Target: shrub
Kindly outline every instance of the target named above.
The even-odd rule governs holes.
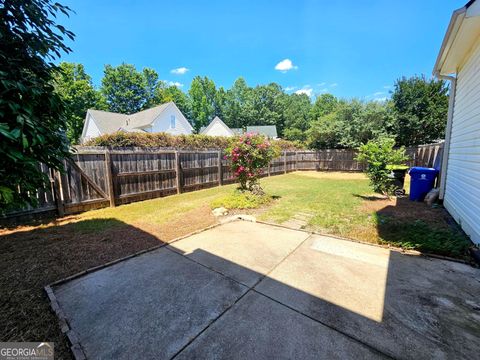
[[[367,164],[366,173],[369,178],[374,191],[383,194],[388,195],[393,194],[394,186],[390,177],[392,166],[403,165],[408,159],[405,153],[405,149],[402,147],[398,149],[394,149],[395,141],[390,138],[382,138],[378,140],[372,140],[364,144],[359,147],[359,153],[356,160]]]
[[[237,191],[233,193],[220,198],[211,203],[212,208],[224,207],[228,209],[253,209],[269,203],[272,201],[272,197],[266,194],[260,195],[256,195],[250,192],[245,192]]]
[[[235,139],[226,150],[225,158],[231,160],[231,167],[240,184],[239,188],[243,191],[247,190],[251,191],[258,187],[258,180],[263,168],[267,166],[271,160],[279,155],[279,148],[263,136],[249,133]]]
[[[238,137],[231,137],[211,136],[195,134],[189,135],[171,135],[167,133],[129,133],[120,131],[112,134],[103,135],[92,139],[88,141],[83,145],[88,146],[126,147],[163,147],[185,149],[227,149],[234,140],[235,142]],[[271,140],[283,150],[290,150],[303,149],[300,143],[283,140]]]

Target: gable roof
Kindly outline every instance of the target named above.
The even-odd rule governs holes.
[[[154,121],[166,108],[170,106],[174,102],[170,102],[145,110],[132,114],[128,116],[128,122],[125,126],[129,129],[145,127],[151,125]]]
[[[207,133],[215,124],[219,124],[224,127],[227,132],[231,135],[234,135],[234,133],[217,115],[210,123],[207,127],[201,129],[200,133],[203,134]]]
[[[434,67],[433,75],[449,75],[457,72],[459,67],[463,64],[464,60],[480,37],[480,1],[476,0],[471,0],[463,7],[454,11],[452,16]]]
[[[265,126],[247,126],[246,131],[247,129],[247,133],[256,133],[262,135],[264,135],[271,138],[277,138],[277,130],[275,125],[269,125]]]
[[[137,132],[141,132],[143,128],[152,125],[156,118],[169,107],[173,106],[183,115],[174,102],[170,102],[129,115],[92,109],[87,110],[87,118],[89,114],[102,134],[112,133],[121,130],[129,132],[135,131]],[[191,125],[185,118],[185,122],[191,131],[193,129]]]
[[[126,125],[126,120],[128,119],[128,115],[110,112],[98,110],[89,109],[87,112],[87,117],[89,113],[92,117],[94,122],[102,133],[110,133],[118,131]]]

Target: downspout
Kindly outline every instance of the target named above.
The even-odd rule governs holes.
[[[445,140],[443,148],[443,152],[442,161],[440,172],[440,178],[439,199],[443,200],[445,192],[446,184],[447,173],[449,152],[450,146],[451,135],[455,101],[456,87],[456,77],[443,75],[436,73],[436,77],[440,79],[450,81],[449,102],[447,117],[446,131],[445,136]]]

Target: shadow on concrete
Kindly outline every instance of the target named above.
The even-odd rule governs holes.
[[[404,255],[380,248],[314,235],[304,240],[299,247],[266,272],[259,272],[200,248],[186,253],[173,244],[121,262],[70,281],[54,289],[60,304],[89,357],[129,358],[134,350],[141,353],[143,358],[281,358],[370,358],[383,355],[399,358],[474,358],[480,351],[479,292],[478,271],[463,264]],[[222,240],[227,247],[228,236]]]
[[[0,338],[4,341],[33,341],[46,340],[55,342],[55,353],[60,358],[70,358],[71,354],[66,342],[59,329],[57,321],[51,310],[43,289],[48,284],[88,269],[151,247],[165,243],[151,234],[117,220],[108,218],[77,221],[78,222],[58,225],[32,229],[28,227],[14,231],[3,231],[0,235],[0,325]]]

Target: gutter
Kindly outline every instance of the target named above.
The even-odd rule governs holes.
[[[447,117],[447,123],[446,127],[445,140],[443,148],[442,161],[440,172],[440,178],[439,199],[443,200],[445,192],[447,175],[448,165],[448,161],[450,146],[451,135],[453,118],[455,101],[456,89],[456,85],[457,81],[456,77],[450,76],[442,75],[437,72],[435,76],[440,79],[450,81],[449,102]]]

